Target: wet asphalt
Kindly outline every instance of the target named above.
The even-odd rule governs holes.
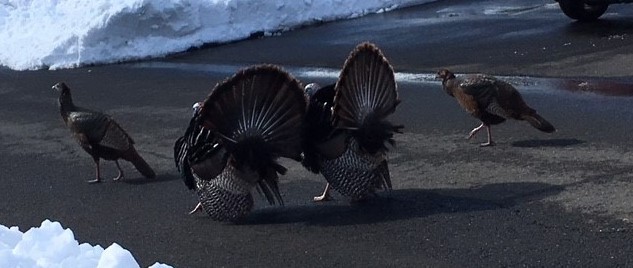
[[[547,1],[477,1],[482,5],[473,7],[472,2],[450,0],[342,22],[330,23],[269,37],[216,46],[151,61],[53,71],[14,72],[0,69],[0,142],[3,149],[0,158],[0,224],[27,229],[51,218],[73,229],[77,240],[106,247],[115,242],[130,250],[143,267],[158,261],[178,267],[297,266],[313,267],[388,266],[411,267],[625,267],[633,265],[631,224],[633,197],[631,178],[633,141],[628,138],[633,117],[629,66],[620,67],[632,45],[629,36],[633,15],[628,5],[613,6],[603,21],[591,24],[572,23]],[[283,65],[304,82],[333,82],[335,77],[299,67],[339,68],[356,43],[367,39],[379,45],[400,73],[426,74],[425,78],[399,80],[401,103],[391,120],[407,126],[390,155],[394,190],[365,203],[352,205],[339,195],[330,203],[315,204],[310,200],[321,191],[325,181],[289,159],[282,162],[290,169],[280,184],[286,207],[268,207],[260,197],[257,210],[244,222],[237,224],[216,223],[203,215],[186,215],[197,201],[178,177],[172,158],[173,141],[185,130],[192,103],[205,97],[213,85],[241,66],[263,62]],[[485,136],[467,142],[465,135],[479,123],[468,115],[429,78],[438,67],[449,67],[458,73],[485,72],[503,76],[514,83],[529,104],[559,129],[555,134],[540,133],[524,122],[509,122],[492,129],[498,144],[490,149],[476,146]],[[63,125],[56,106],[57,95],[49,87],[62,79],[72,87],[76,104],[109,112],[137,141],[137,149],[159,174],[155,180],[142,179],[129,163],[123,164],[127,177],[124,181],[92,185],[84,182],[95,175],[91,158],[76,145]],[[505,6],[509,10],[488,16],[477,10],[484,6]],[[112,162],[102,165],[105,178],[117,175]],[[561,46],[543,53],[543,45]],[[513,50],[530,52],[515,57]]]

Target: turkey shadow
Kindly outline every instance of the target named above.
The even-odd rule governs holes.
[[[126,177],[118,182],[133,185],[141,185],[155,183],[167,182],[170,181],[179,180],[180,178],[179,176],[170,174],[156,174],[158,175],[154,178],[147,178],[139,175],[139,176],[132,178],[128,178]]]
[[[536,140],[537,139],[531,140],[525,140],[513,142],[511,146],[518,147],[528,148],[541,147],[564,147],[573,146],[586,143],[586,141],[572,138],[573,139],[558,139]]]
[[[462,213],[511,207],[519,203],[531,200],[536,200],[559,193],[563,190],[563,186],[540,183],[499,183],[464,189],[404,189],[394,190],[389,193],[382,193],[378,196],[365,202],[352,204],[337,199],[335,204],[329,203],[258,209],[238,224],[257,225],[297,223],[303,222],[310,225],[335,226],[346,225],[369,224],[425,217],[431,215],[445,213]]]
[[[578,21],[570,22],[564,29],[569,35],[588,36],[605,36],[603,37],[616,36],[613,38],[626,38],[622,35],[629,34],[633,34],[633,21],[626,18],[619,19],[611,18],[603,18],[599,20],[586,22]]]

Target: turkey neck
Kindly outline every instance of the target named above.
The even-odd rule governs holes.
[[[63,117],[64,121],[67,121],[67,116],[68,118],[69,113],[75,111],[77,107],[73,103],[71,95],[69,91],[66,91],[62,92],[59,98],[59,104],[61,116]]]
[[[443,79],[442,83],[444,91],[449,95],[454,97],[453,91],[455,87],[456,78],[454,77],[450,77],[452,78],[447,78]]]

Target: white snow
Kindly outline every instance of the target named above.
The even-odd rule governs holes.
[[[130,252],[119,245],[114,243],[105,249],[99,245],[93,246],[86,243],[80,244],[74,237],[72,230],[63,228],[60,223],[44,220],[40,227],[34,227],[23,233],[16,227],[8,228],[0,224],[0,267],[7,268],[29,267],[74,268],[133,268],[140,267]],[[163,268],[172,267],[164,264],[156,263],[150,268]]]
[[[179,52],[208,43],[220,43],[243,39],[254,33],[262,32],[268,35],[316,22],[358,17],[366,14],[383,12],[405,6],[430,2],[435,0],[0,0],[0,40],[4,40],[0,48],[0,64],[16,70],[70,68],[87,64],[107,63],[161,56],[171,53]]]

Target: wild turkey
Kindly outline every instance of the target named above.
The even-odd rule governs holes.
[[[396,126],[385,119],[394,112],[399,102],[397,88],[392,67],[377,47],[370,43],[362,43],[351,52],[335,85],[320,87],[316,84],[310,84],[304,87],[310,100],[305,120],[304,157],[302,164],[312,172],[323,174],[328,183],[322,195],[314,198],[315,202],[329,199],[330,186],[343,195],[355,200],[360,200],[372,195],[378,188],[391,189],[391,182],[386,155],[387,149],[386,142],[394,145],[393,132],[399,132],[403,126]]]
[[[453,73],[445,69],[441,69],[437,74],[437,78],[441,78],[443,87],[447,94],[456,98],[461,107],[465,109],[468,113],[482,121],[481,125],[473,129],[466,138],[470,139],[485,126],[488,135],[487,142],[480,145],[483,146],[489,146],[494,145],[491,135],[491,125],[499,124],[510,118],[518,120],[526,120],[534,127],[543,132],[550,133],[555,131],[554,126],[540,116],[537,112],[526,104],[517,90],[511,85],[494,77],[482,74],[469,76],[465,78],[457,78]]]
[[[118,170],[118,176],[113,179],[118,180],[123,178],[124,174],[119,164],[118,160],[123,159],[131,162],[142,175],[148,178],[155,178],[155,173],[142,157],[139,155],[134,146],[134,142],[124,129],[109,116],[103,113],[79,107],[74,105],[69,87],[65,83],[61,82],[54,85],[52,88],[60,93],[59,102],[60,112],[63,120],[83,149],[91,155],[96,165],[96,178],[87,182],[92,183],[101,182],[100,169],[100,159],[109,160],[114,160]]]
[[[254,203],[251,193],[254,187],[264,195],[270,204],[284,204],[278,188],[278,174],[285,174],[286,168],[276,162],[281,156],[301,161],[301,133],[307,102],[303,91],[298,81],[280,68],[270,65],[258,65],[243,70],[216,86],[201,105],[194,105],[194,114],[184,135],[175,142],[174,153],[176,164],[188,188],[195,190],[199,198],[200,202],[192,212],[202,209],[212,218],[219,221],[237,221],[243,218],[252,210]]]
[[[213,146],[218,144],[212,142],[215,140],[209,136],[213,133],[209,130],[205,129],[198,123],[202,102],[197,102],[192,106],[193,114],[184,136],[178,138],[175,143],[174,148],[174,156],[175,164],[186,186],[191,190],[195,190],[197,180],[192,171],[189,161],[190,158],[197,158],[188,154],[193,151],[202,152],[213,152],[207,148],[203,150],[197,149],[189,149],[192,147],[199,148],[205,146]],[[214,176],[207,179],[208,180],[212,179],[221,172],[205,172],[205,174],[215,174]],[[216,166],[223,166],[225,160],[224,157],[220,158],[220,160],[224,161]],[[216,155],[224,156],[224,152]]]

